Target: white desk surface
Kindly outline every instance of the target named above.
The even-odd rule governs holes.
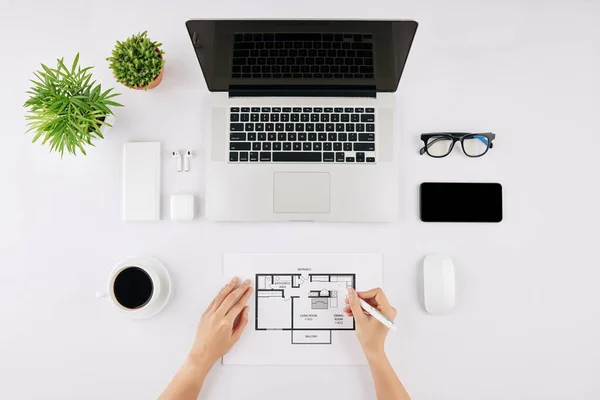
[[[596,399],[600,397],[600,289],[599,226],[600,177],[598,112],[600,108],[600,2],[588,0],[552,1],[319,1],[237,1],[159,0],[81,2],[72,0],[38,1],[1,0],[0,4],[2,153],[0,165],[0,399],[153,399],[163,390],[187,352],[200,314],[220,284],[222,252],[383,252],[385,289],[398,310],[399,331],[388,339],[388,354],[414,400]],[[170,193],[190,192],[203,199],[204,187],[200,104],[206,88],[183,22],[192,17],[324,17],[414,18],[421,23],[398,91],[402,197],[400,221],[390,224],[219,224],[200,219],[186,225],[165,219],[156,223],[123,223],[121,219],[121,152],[124,141],[161,140],[164,151],[195,149],[191,173],[175,173],[173,160],[166,156],[163,167],[163,212]],[[70,61],[79,50],[83,64],[96,66],[94,75],[105,87],[116,86],[126,107],[116,111],[116,128],[86,156],[58,158],[23,135],[25,90],[34,70],[63,56]],[[238,399],[375,398],[367,368],[216,367],[206,382],[202,399]],[[159,258],[168,266],[176,285],[176,297],[161,315],[147,321],[129,321],[93,295],[104,286],[107,274],[120,258],[145,252]],[[498,181],[504,186],[505,220],[499,225],[422,224],[418,218],[418,185],[423,181]],[[148,92],[128,90],[115,83],[105,61],[116,40],[147,29],[151,37],[164,43],[166,70],[162,85]],[[452,254],[457,268],[457,305],[453,315],[429,317],[418,303],[418,270],[423,257],[432,251]],[[468,159],[457,151],[441,161],[418,155],[420,132],[437,130],[494,131],[497,135],[494,149],[481,159]]]

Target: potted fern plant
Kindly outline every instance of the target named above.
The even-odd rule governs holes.
[[[79,52],[73,62],[71,68],[67,68],[62,58],[57,60],[57,68],[50,68],[41,63],[42,70],[34,72],[35,79],[31,80],[33,86],[27,92],[30,96],[23,106],[29,110],[26,118],[29,122],[27,133],[34,131],[33,143],[41,138],[43,144],[49,143],[50,151],[57,151],[62,157],[65,151],[76,156],[77,150],[86,155],[86,146],[94,146],[92,140],[104,137],[107,128],[111,127],[114,119],[112,108],[123,106],[110,99],[120,95],[113,92],[113,87],[103,92],[101,86],[92,79],[91,66],[83,68],[79,66]]]
[[[112,52],[111,56],[106,59],[110,62],[110,66],[117,81],[130,88],[138,90],[145,90],[155,88],[162,81],[165,60],[163,58],[164,51],[159,48],[163,44],[150,40],[147,36],[147,31],[129,37],[123,42],[118,41]]]

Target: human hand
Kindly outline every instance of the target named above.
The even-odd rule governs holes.
[[[195,340],[188,358],[195,364],[205,369],[210,369],[215,362],[230,350],[239,339],[248,322],[248,308],[246,304],[252,293],[251,283],[248,279],[236,288],[239,279],[236,277],[223,287],[207,308],[202,317],[198,326]]]
[[[344,312],[349,316],[354,316],[356,327],[356,333],[360,343],[367,358],[380,355],[384,353],[384,343],[389,329],[384,325],[373,317],[365,312],[362,308],[359,301],[359,297],[364,300],[379,311],[389,319],[393,321],[397,314],[396,309],[390,305],[383,291],[379,288],[373,289],[363,292],[357,292],[352,288],[348,288],[348,296],[345,301],[348,306],[344,308]]]

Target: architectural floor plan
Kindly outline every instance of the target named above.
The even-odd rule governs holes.
[[[255,274],[255,327],[256,331],[267,330],[275,330],[290,331],[291,344],[332,344],[332,330],[355,330],[354,319],[346,316],[343,311],[347,294],[347,289],[356,287],[356,274],[325,273],[287,274],[275,273],[271,274]]]
[[[343,312],[348,288],[354,288],[360,291],[382,286],[382,255],[376,254],[291,253],[265,253],[261,254],[223,254],[223,278],[225,283],[233,277],[251,280],[254,291],[248,302],[249,310],[248,318],[249,323],[239,341],[223,358],[223,365],[303,365],[307,366],[328,365],[366,365],[366,360],[357,339],[354,320]]]

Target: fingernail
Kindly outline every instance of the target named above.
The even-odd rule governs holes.
[[[352,288],[348,288],[348,293],[350,298],[351,296],[351,298],[355,296],[355,290]]]
[[[251,281],[249,280],[245,280],[243,284],[246,286],[249,286],[251,283]]]
[[[238,281],[238,277],[233,277],[230,283],[233,283]]]

